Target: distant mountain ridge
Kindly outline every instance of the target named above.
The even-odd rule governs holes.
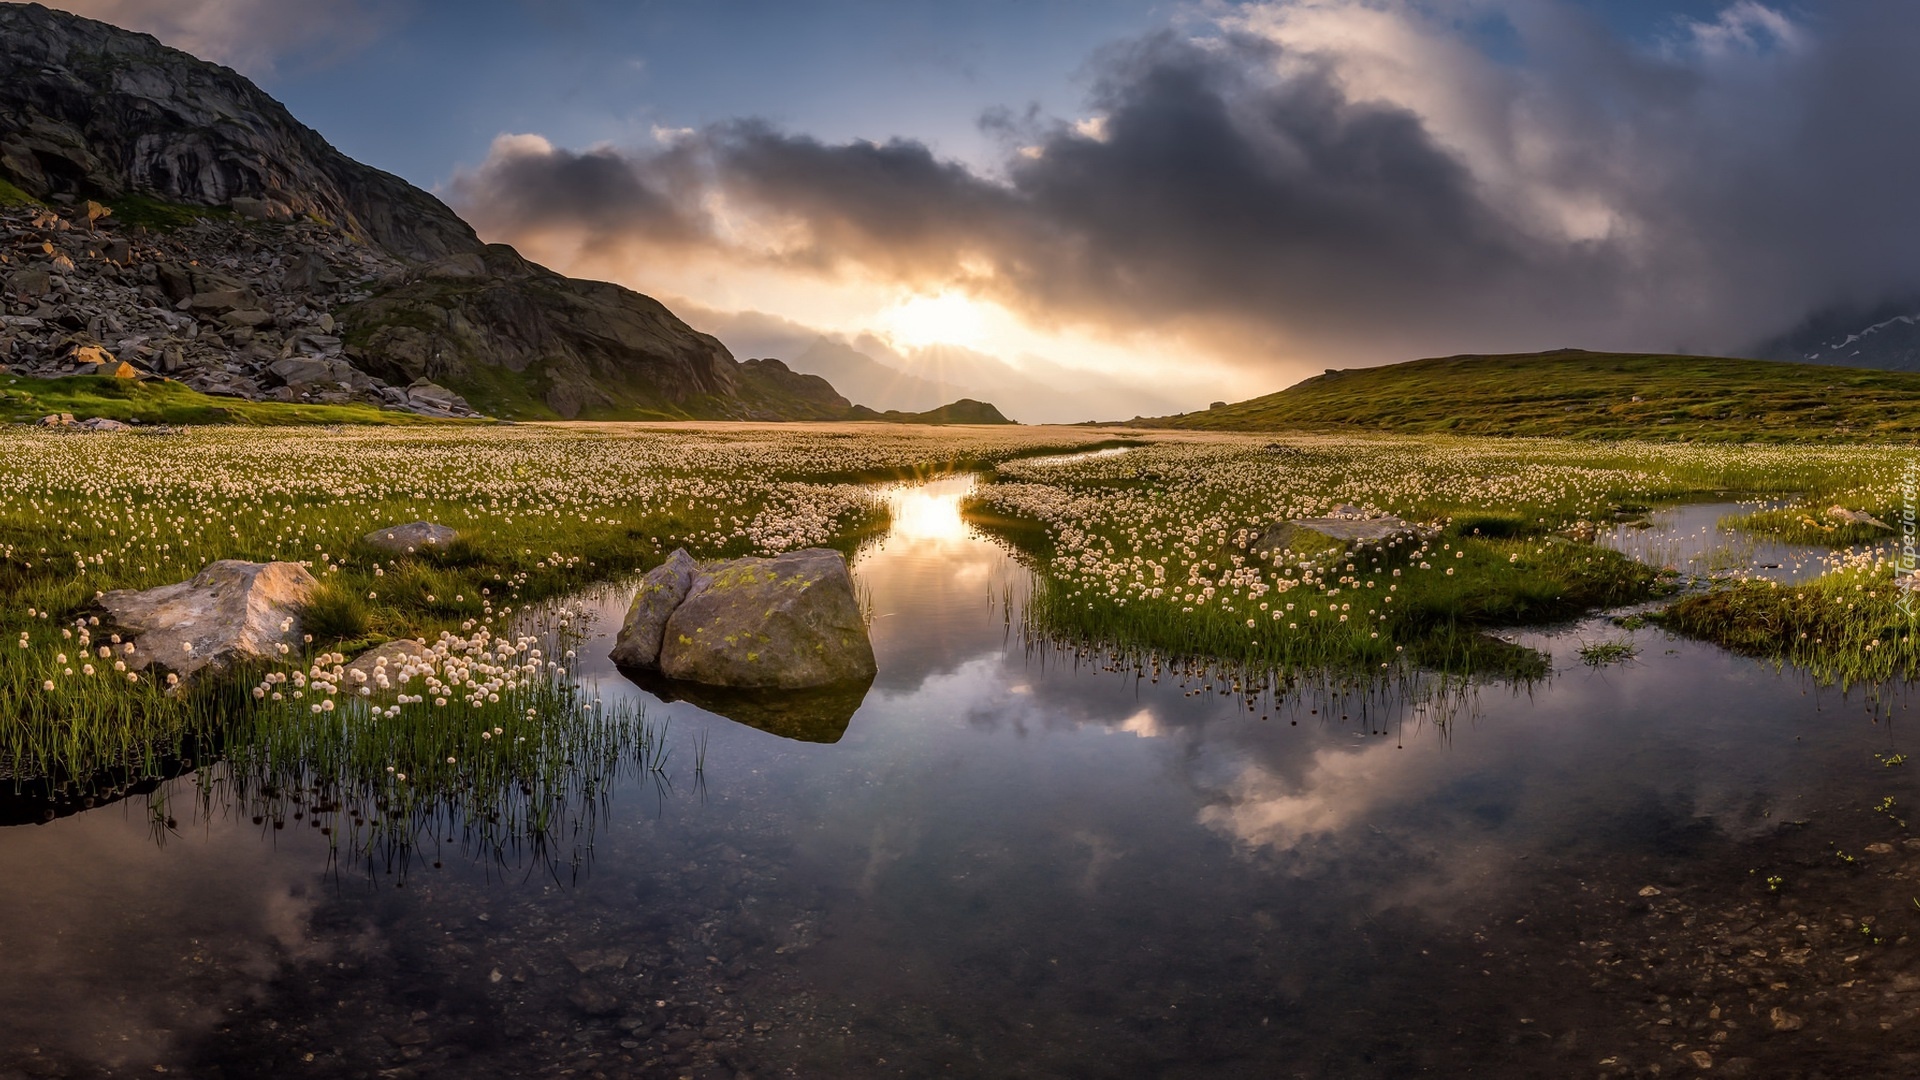
[[[521,418],[838,419],[852,408],[829,384],[773,361],[739,363],[719,339],[697,331],[652,298],[614,284],[570,278],[533,264],[506,245],[488,245],[444,203],[400,178],[349,159],[243,76],[139,34],[35,4],[0,3],[0,205],[22,199],[75,207],[92,198],[117,209],[122,227],[148,221],[205,246],[196,265],[304,265],[336,287],[301,291],[284,279],[261,308],[205,313],[179,378],[195,375],[194,364],[219,362],[224,393],[248,396],[286,389],[274,366],[311,355],[317,370],[351,370],[355,388],[368,380],[444,386],[492,415]],[[53,318],[79,301],[79,293],[17,293]],[[187,229],[197,215],[233,222],[232,228]]]
[[[1817,313],[1792,330],[1755,346],[1750,352],[1765,359],[1903,371],[1920,372],[1920,297],[1913,297],[1868,307],[1841,307]]]

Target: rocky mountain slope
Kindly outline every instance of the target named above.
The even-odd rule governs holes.
[[[849,404],[825,383],[774,362],[738,363],[717,339],[693,330],[656,301],[616,285],[567,278],[531,263],[506,246],[486,245],[443,203],[402,180],[349,159],[239,74],[113,26],[30,4],[0,4],[0,332],[0,360],[31,374],[117,373],[132,377],[172,377],[209,393],[299,401],[363,401],[455,416],[474,410],[511,417],[814,419],[844,416]]]
[[[1842,308],[1817,313],[1788,333],[1755,346],[1751,354],[1766,359],[1900,371],[1920,372],[1920,296],[1864,308]]]

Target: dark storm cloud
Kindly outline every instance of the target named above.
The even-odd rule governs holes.
[[[1920,287],[1920,206],[1908,183],[1920,161],[1920,77],[1909,57],[1920,40],[1920,9],[1889,2],[1842,2],[1801,23],[1749,0],[1729,5],[1717,22],[1679,24],[1661,48],[1628,47],[1565,3],[1517,0],[1501,6],[1526,55],[1518,64],[1427,44],[1446,28],[1419,4],[1279,4],[1251,9],[1205,41],[1158,34],[1098,57],[1090,126],[995,120],[1013,144],[999,178],[984,177],[907,140],[831,145],[749,121],[708,127],[652,153],[500,153],[454,182],[454,200],[493,236],[586,227],[604,244],[706,253],[930,287],[959,284],[1045,322],[1153,330],[1202,339],[1250,364],[1307,355],[1375,362],[1420,353],[1555,346],[1736,349],[1824,305]],[[758,223],[746,239],[731,212]]]

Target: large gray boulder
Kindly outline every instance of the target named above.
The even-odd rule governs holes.
[[[872,679],[877,671],[870,639],[843,555],[829,549],[807,549],[770,558],[743,558],[710,565],[697,574],[685,599],[668,618],[659,659],[659,671],[668,678],[711,686],[799,689]]]
[[[373,530],[363,537],[363,542],[376,549],[399,555],[414,554],[424,549],[445,548],[458,538],[457,531],[449,527],[422,521]]]
[[[676,549],[665,562],[644,576],[624,620],[610,655],[617,665],[642,669],[658,669],[662,643],[669,617],[686,598],[699,571],[698,563],[683,549]]]
[[[239,560],[220,560],[210,564],[191,580],[143,591],[117,590],[104,594],[99,601],[104,621],[132,640],[134,653],[122,656],[132,670],[146,670],[157,665],[186,680],[202,672],[221,674],[246,661],[279,658],[281,645],[296,649],[302,641],[301,614],[317,583],[304,566],[289,562],[256,563]]]

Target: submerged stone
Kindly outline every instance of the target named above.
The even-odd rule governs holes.
[[[698,563],[683,549],[676,549],[665,562],[644,576],[624,620],[610,655],[617,665],[648,669],[658,668],[663,638],[669,617],[686,598],[699,571]]]
[[[106,593],[99,601],[106,622],[130,638],[135,650],[124,658],[131,670],[147,670],[156,665],[186,680],[204,671],[223,674],[239,662],[280,657],[280,646],[296,647],[301,641],[301,613],[317,583],[304,566],[289,562],[256,563],[239,560],[218,560],[188,581],[142,591],[118,590]]]

